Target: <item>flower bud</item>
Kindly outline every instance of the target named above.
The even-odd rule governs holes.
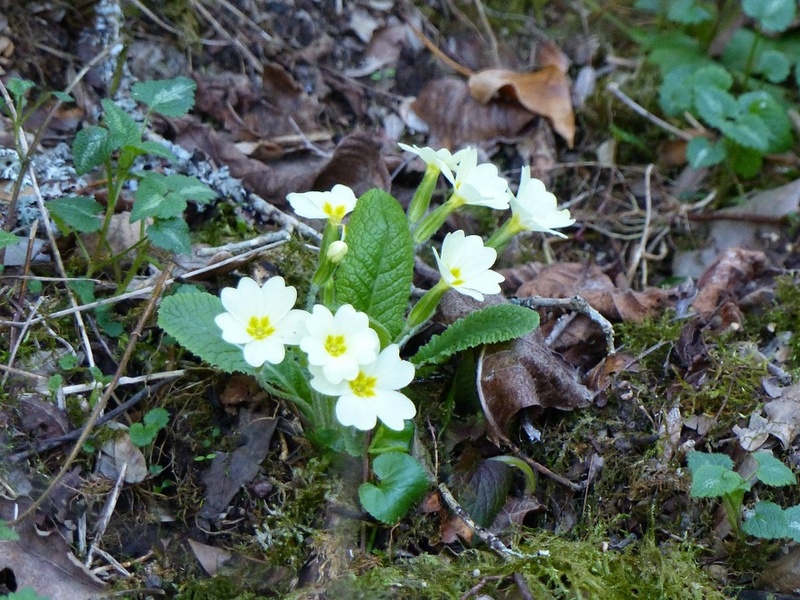
[[[348,245],[344,241],[338,240],[334,240],[329,246],[326,253],[326,256],[329,261],[334,264],[338,264],[348,252]]]

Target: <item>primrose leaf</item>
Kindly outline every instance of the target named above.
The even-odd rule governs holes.
[[[729,469],[718,465],[705,464],[692,471],[692,483],[690,491],[691,497],[722,497],[733,493],[742,489],[747,489],[748,485],[740,475]]]
[[[507,341],[521,337],[536,328],[540,322],[538,313],[524,307],[511,304],[497,304],[475,311],[451,324],[443,333],[432,337],[410,360],[417,367],[430,363],[439,364],[451,356],[466,349],[486,344]]]
[[[157,247],[177,253],[184,254],[189,254],[191,251],[191,241],[188,224],[179,217],[168,219],[158,220],[147,227],[146,234],[152,243]]]
[[[368,453],[374,456],[390,452],[397,452],[406,453],[410,452],[415,428],[412,421],[406,419],[404,429],[400,431],[396,431],[387,427],[381,423],[376,429],[373,437],[368,449]]]
[[[16,236],[3,230],[0,230],[0,249],[15,245],[25,240],[23,238],[19,238]]]
[[[796,12],[796,0],[743,0],[742,5],[743,11],[749,16],[757,20],[764,31],[774,32],[782,32],[789,28],[795,18]]]
[[[791,537],[795,542],[800,542],[800,505],[794,506],[784,510],[784,514],[787,524],[787,528],[786,537]]]
[[[407,454],[398,452],[390,452],[380,455],[374,459],[372,466],[374,473],[380,480],[379,485],[365,483],[358,487],[359,497],[363,506],[369,513],[382,522],[388,524],[393,524],[405,515],[413,504],[422,498],[427,487],[427,480],[424,470],[416,460]]]
[[[688,143],[686,151],[687,159],[691,167],[696,169],[716,165],[723,161],[727,155],[725,146],[723,142],[719,141],[713,143],[705,137],[695,137]]]
[[[155,438],[156,431],[146,427],[141,423],[133,423],[129,429],[129,436],[132,443],[138,447],[144,447],[150,444]]]
[[[481,461],[465,487],[459,494],[459,501],[477,524],[483,527],[489,527],[505,503],[512,483],[512,474],[511,469],[506,463],[490,459]]]
[[[158,314],[158,325],[168,334],[177,340],[179,344],[211,365],[229,373],[238,372],[254,374],[254,370],[244,359],[242,350],[238,347],[223,341],[221,331],[214,321],[215,317],[225,311],[220,299],[216,296],[195,290],[189,290],[163,298]]]
[[[756,504],[754,508],[754,514],[742,524],[742,530],[749,535],[763,539],[776,539],[790,537],[791,533],[789,532],[787,519],[783,510],[778,504],[767,501],[761,501]]]
[[[267,383],[278,388],[292,396],[294,402],[309,420],[314,420],[313,405],[313,393],[309,385],[308,372],[303,368],[295,350],[290,347],[286,349],[286,356],[282,362],[276,365],[268,362],[263,365],[256,376],[261,383]]]
[[[166,427],[169,422],[169,412],[161,407],[152,409],[145,414],[143,421],[146,426],[155,428],[156,430],[160,430]]]
[[[133,98],[147,105],[153,111],[168,117],[178,117],[186,115],[194,104],[194,95],[197,84],[190,78],[181,76],[170,80],[156,80],[136,83],[132,88],[132,94]]]
[[[99,231],[102,226],[102,221],[97,215],[103,211],[103,206],[90,197],[76,196],[78,197],[57,198],[48,202],[47,207],[52,216],[61,221],[78,232],[87,233]]]
[[[108,143],[108,130],[102,127],[96,126],[90,126],[83,129],[77,133],[73,142],[72,149],[74,160],[74,166],[77,174],[82,175],[88,173],[91,169],[104,163],[111,155],[111,150]]]
[[[791,469],[778,459],[773,456],[771,452],[767,451],[759,451],[752,454],[758,464],[758,468],[756,472],[756,476],[762,483],[772,486],[780,486],[793,485],[797,483],[795,475]]]
[[[366,314],[386,328],[392,338],[396,337],[402,330],[411,287],[414,258],[413,244],[405,214],[397,200],[382,190],[375,189],[366,193],[358,200],[347,227],[348,252],[340,264],[335,279],[335,290],[337,301],[343,304],[348,303]]]
[[[138,124],[132,119],[130,115],[112,101],[104,98],[101,102],[104,110],[104,120],[109,132],[108,138],[109,150],[115,150],[137,142],[141,140],[141,135]]]

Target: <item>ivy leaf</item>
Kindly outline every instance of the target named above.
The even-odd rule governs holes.
[[[780,486],[793,485],[797,483],[795,475],[791,469],[778,459],[773,456],[771,452],[767,451],[759,451],[751,454],[758,464],[756,476],[760,481],[767,485],[779,487]]]
[[[483,527],[489,527],[504,505],[512,483],[512,475],[510,467],[504,462],[488,459],[481,461],[466,487],[459,495],[459,501],[477,524]]]
[[[194,104],[194,96],[196,84],[193,80],[187,77],[179,77],[169,80],[155,80],[135,83],[131,90],[133,98],[145,104],[153,111],[168,117],[178,117],[186,115]]]
[[[727,154],[725,146],[723,142],[719,141],[713,143],[705,137],[695,137],[688,143],[686,151],[687,159],[691,167],[696,169],[715,165],[725,160]]]
[[[103,99],[101,102],[104,112],[104,121],[108,129],[108,142],[110,150],[115,150],[137,142],[141,140],[141,134],[138,126],[131,116],[109,99]]]
[[[795,542],[800,542],[800,505],[794,506],[784,510],[784,514],[787,524],[787,528],[786,537],[791,537]]]
[[[527,308],[510,304],[497,304],[475,311],[451,324],[443,333],[432,337],[410,360],[417,367],[430,363],[439,364],[453,355],[466,349],[486,344],[507,341],[521,337],[539,325],[539,314]]]
[[[365,483],[358,487],[359,497],[363,506],[369,513],[382,522],[388,524],[393,524],[403,517],[414,503],[421,499],[427,487],[427,480],[424,470],[416,460],[407,454],[396,452],[389,452],[378,456],[373,462],[372,467],[375,474],[380,480],[379,485]]]
[[[188,224],[179,217],[168,219],[158,220],[147,227],[146,234],[152,243],[156,246],[163,249],[182,254],[189,254],[191,251],[191,241]]]
[[[75,170],[78,175],[82,175],[87,173],[95,167],[101,165],[111,157],[111,151],[108,144],[108,130],[102,127],[96,126],[90,126],[83,129],[77,133],[73,142],[72,148]]]
[[[782,32],[789,28],[795,19],[796,11],[796,0],[743,0],[742,5],[743,11],[749,16],[757,20],[764,31],[772,32]]]
[[[158,325],[168,334],[177,340],[179,344],[211,365],[229,373],[238,372],[254,374],[254,370],[244,359],[242,349],[223,340],[219,329],[214,320],[217,315],[225,312],[220,299],[216,296],[189,288],[184,292],[163,298],[158,314]]]
[[[60,198],[49,201],[47,207],[52,216],[61,221],[74,230],[84,233],[97,232],[102,228],[102,222],[98,215],[103,212],[103,206],[91,198],[82,196],[74,197]]]
[[[692,483],[690,491],[691,497],[699,498],[706,497],[722,497],[733,493],[743,489],[749,489],[748,483],[744,481],[740,475],[729,469],[718,465],[708,464],[704,464],[692,471]]]
[[[413,244],[404,212],[395,198],[383,191],[375,189],[366,193],[359,199],[351,216],[347,229],[348,252],[340,264],[335,281],[336,300],[343,304],[348,303],[366,314],[386,328],[392,338],[396,337],[402,330],[410,293],[413,270]]]
[[[790,537],[787,520],[783,510],[778,504],[767,501],[762,501],[755,504],[753,516],[745,521],[742,526],[742,530],[749,535],[763,539],[777,539]]]

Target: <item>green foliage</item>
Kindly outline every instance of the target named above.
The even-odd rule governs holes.
[[[47,206],[51,214],[62,229],[71,228],[78,232],[85,233],[97,232],[102,228],[102,221],[99,216],[103,211],[103,207],[92,198],[81,196],[76,197],[68,197],[51,200]]]
[[[360,198],[352,215],[347,230],[347,243],[350,250],[339,265],[335,282],[336,300],[342,304],[349,303],[385,327],[392,338],[396,336],[403,330],[403,321],[410,293],[414,260],[413,244],[405,214],[397,200],[382,190],[371,190]]]
[[[18,534],[13,529],[9,527],[4,520],[0,520],[0,541],[15,541],[19,539]]]
[[[364,483],[359,488],[359,497],[364,508],[377,519],[388,524],[393,524],[403,516],[415,502],[419,501],[424,493],[427,486],[427,479],[424,471],[417,461],[407,454],[398,452],[390,452],[379,455],[373,462],[373,471],[380,480],[379,484]]]
[[[404,429],[400,431],[396,431],[381,424],[376,429],[368,449],[368,453],[373,456],[384,454],[390,452],[399,452],[410,453],[415,428],[413,422],[406,421]]]
[[[0,230],[0,249],[1,249],[18,244],[21,240],[16,236],[12,234],[2,230]]]
[[[144,415],[143,423],[134,423],[130,426],[129,435],[132,443],[139,447],[147,446],[153,442],[160,431],[166,427],[169,421],[169,414],[164,408],[154,408]]]
[[[170,80],[139,82],[132,87],[132,94],[135,99],[147,105],[152,112],[156,112],[168,117],[178,117],[183,116],[194,106],[194,93],[196,89],[196,84],[192,79],[185,77],[178,77]]]
[[[508,304],[499,304],[477,310],[451,324],[441,335],[435,336],[409,360],[417,366],[428,364],[439,364],[458,352],[481,345],[506,341],[518,338],[528,333],[537,327],[539,323],[538,313],[524,307]]]
[[[25,587],[20,590],[16,591],[4,596],[0,596],[0,598],[4,598],[8,600],[51,600],[46,596],[42,596],[36,593],[33,589],[29,587]]]
[[[765,31],[772,32],[783,32],[791,26],[796,16],[797,4],[796,0],[743,0],[742,7],[745,13],[749,16],[757,20],[759,24]]]

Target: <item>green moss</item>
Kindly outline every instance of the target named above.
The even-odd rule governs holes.
[[[250,592],[242,591],[242,586],[240,581],[231,577],[218,576],[210,579],[198,580],[191,580],[184,584],[177,595],[175,600],[258,600],[263,597]]]
[[[789,349],[789,354],[786,364],[786,369],[800,369],[800,336],[797,331],[797,325],[800,321],[800,286],[790,275],[776,279],[775,298],[773,306],[760,320],[766,328],[778,334],[787,332],[786,338]]]

